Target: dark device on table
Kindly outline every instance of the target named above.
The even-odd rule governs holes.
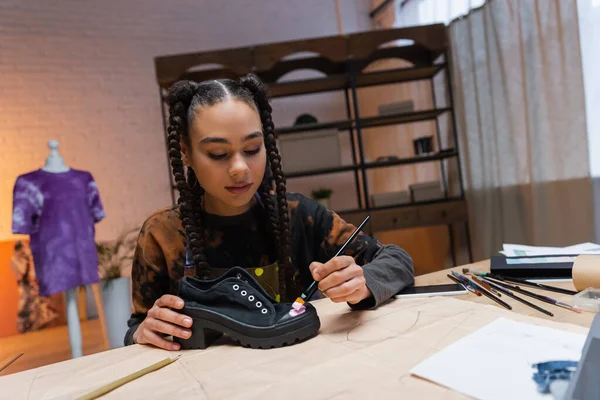
[[[426,285],[422,286],[410,286],[404,289],[395,295],[396,298],[409,297],[422,297],[435,296],[454,295],[467,294],[468,291],[462,284],[453,283],[449,284]]]

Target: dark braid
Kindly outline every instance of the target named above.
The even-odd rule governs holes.
[[[277,234],[275,234],[275,241],[280,245],[279,266],[279,278],[282,296],[287,295],[288,289],[286,285],[290,284],[289,292],[293,296],[297,294],[294,279],[294,272],[291,264],[290,225],[286,192],[286,181],[282,170],[281,159],[276,145],[275,130],[271,115],[272,109],[269,100],[267,91],[263,83],[254,75],[251,74],[241,79],[241,84],[246,87],[252,92],[255,102],[258,108],[263,128],[265,145],[268,157],[268,161],[275,180],[275,190],[278,203],[279,218],[278,225],[273,225],[273,231],[279,233],[279,240],[277,240]],[[263,191],[262,196],[266,201],[267,206],[273,206],[270,196],[270,190],[267,194]]]
[[[183,226],[187,236],[196,271],[187,271],[192,274],[206,277],[210,276],[210,270],[204,252],[204,236],[200,212],[201,208],[201,188],[192,169],[188,167],[188,179],[186,180],[181,154],[180,139],[189,145],[188,122],[188,110],[198,89],[198,85],[192,82],[178,82],[172,87],[167,100],[169,106],[169,125],[168,132],[170,161],[177,188],[180,193],[179,202]]]
[[[210,268],[204,254],[205,238],[202,221],[202,199],[205,191],[200,185],[192,168],[188,168],[186,180],[181,155],[180,140],[189,145],[189,130],[198,107],[212,106],[230,97],[240,99],[258,110],[261,119],[267,156],[267,163],[274,177],[278,214],[273,197],[271,179],[266,177],[258,192],[268,214],[267,230],[273,237],[275,247],[278,251],[279,276],[280,294],[282,299],[289,299],[293,296],[297,295],[293,269],[291,263],[290,226],[286,193],[286,183],[281,166],[281,159],[276,146],[274,127],[271,116],[271,109],[266,90],[259,78],[253,75],[249,75],[238,81],[227,79],[196,83],[189,81],[176,82],[171,88],[167,99],[170,115],[168,132],[169,136],[170,160],[177,187],[180,193],[179,201],[183,223],[190,245],[197,275],[204,279],[210,276]]]

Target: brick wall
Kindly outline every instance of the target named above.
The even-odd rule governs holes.
[[[0,5],[0,146],[3,152],[0,168],[0,237],[10,233],[13,184],[18,175],[42,167],[48,152],[46,143],[50,139],[60,140],[60,152],[71,167],[91,171],[98,184],[108,217],[97,226],[97,239],[111,239],[120,229],[141,223],[149,213],[170,203],[169,182],[157,88],[154,77],[153,56],[197,51],[337,34],[334,0],[314,0],[234,0],[224,1],[190,0],[151,1],[145,0],[106,0],[97,2],[70,0],[51,2],[44,0],[4,0]],[[299,109],[293,101],[278,102],[274,118],[277,123],[290,124],[298,112],[310,108],[321,118],[328,119],[330,114],[343,112],[343,96],[322,95],[315,100],[304,100]],[[341,1],[344,33],[369,29],[368,1]]]

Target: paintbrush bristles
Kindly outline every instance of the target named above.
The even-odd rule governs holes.
[[[469,274],[477,276],[485,276],[486,274],[485,272],[481,272],[476,270],[472,270],[468,268],[463,268],[462,270],[464,274]]]
[[[302,305],[306,304],[305,303],[304,299],[303,301],[299,296],[294,303],[293,302],[292,308],[296,308],[294,306],[297,304]]]

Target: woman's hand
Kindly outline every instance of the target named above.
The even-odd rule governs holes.
[[[187,316],[180,314],[172,309],[182,309],[184,305],[183,300],[177,296],[169,295],[164,295],[156,301],[154,305],[148,312],[146,317],[136,330],[133,336],[134,342],[138,344],[150,344],[166,350],[179,350],[180,344],[164,339],[162,335],[170,335],[186,339],[191,336],[191,332],[188,328],[192,326],[192,320]]]
[[[312,262],[309,268],[314,279],[319,282],[318,288],[329,298],[336,303],[341,302],[347,302],[351,304],[355,304],[373,295],[366,285],[362,267],[356,264],[353,258],[349,256],[340,256],[332,259],[324,264],[317,262]]]

